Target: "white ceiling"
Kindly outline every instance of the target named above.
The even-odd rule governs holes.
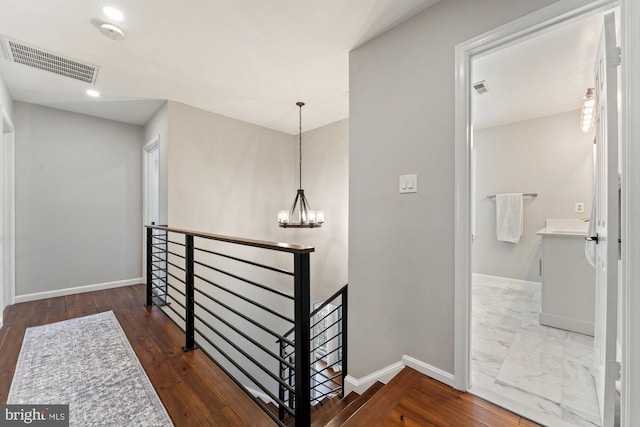
[[[545,33],[490,53],[473,60],[472,65],[472,82],[477,82],[485,79],[488,92],[482,95],[472,93],[472,118],[474,129],[480,129],[580,109],[587,89],[594,86],[594,64],[600,33],[602,18],[600,14],[555,28]],[[580,125],[577,118],[576,128]]]
[[[5,55],[0,55],[0,72],[13,99],[144,125],[165,99],[182,102],[220,114],[293,134],[298,133],[297,100],[308,103],[303,112],[303,130],[309,130],[348,117],[348,55],[350,50],[434,4],[439,0],[140,0],[2,0],[0,32],[9,37],[54,53],[99,66],[96,88],[103,94],[99,100],[89,99],[85,94],[88,84],[10,62]],[[125,41],[115,41],[106,38],[96,29],[100,22],[113,22],[101,14],[101,7],[106,4],[116,6],[124,12],[125,20],[119,24],[128,35]]]

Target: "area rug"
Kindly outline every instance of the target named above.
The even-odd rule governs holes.
[[[69,421],[71,426],[173,426],[172,422],[142,367],[113,312],[109,311],[93,315],[36,327],[27,328],[8,398],[7,404],[69,404]]]

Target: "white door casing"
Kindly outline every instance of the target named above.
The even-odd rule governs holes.
[[[619,184],[618,159],[617,68],[619,64],[619,53],[616,42],[615,17],[612,13],[605,15],[595,67],[596,103],[596,201],[595,205],[596,239],[596,299],[594,373],[602,427],[614,426],[615,404],[615,383],[619,377],[620,367],[616,359],[618,294],[619,224]]]
[[[15,141],[15,134],[13,125],[4,108],[0,106],[0,181],[0,253],[0,327],[2,323],[2,314],[5,307],[14,303],[15,293],[15,151],[14,147]]]
[[[160,225],[160,136],[156,135],[153,139],[148,142],[143,148],[143,226],[148,225]],[[163,300],[166,293],[166,273],[160,270],[152,272],[153,276],[154,293]],[[143,250],[143,277],[147,278],[146,247],[147,229],[143,227],[143,242],[142,246]],[[160,263],[157,265],[159,269],[166,269],[166,264]],[[159,230],[154,230],[153,234],[160,234]],[[154,244],[160,243],[158,240],[154,239]]]

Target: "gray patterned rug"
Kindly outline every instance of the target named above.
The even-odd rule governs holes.
[[[7,404],[70,404],[70,426],[173,426],[172,422],[142,367],[113,312],[109,311],[93,315],[27,329],[9,394]]]

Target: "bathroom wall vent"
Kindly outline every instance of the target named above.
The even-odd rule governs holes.
[[[484,94],[484,93],[488,92],[488,90],[485,82],[484,80],[475,83],[472,85],[475,91],[480,95]]]
[[[9,38],[5,36],[0,36],[8,57],[10,61],[78,80],[95,85],[98,70],[97,66],[84,63],[46,51],[41,49]]]

